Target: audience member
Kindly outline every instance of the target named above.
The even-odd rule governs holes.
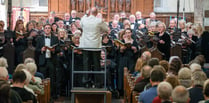
[[[159,83],[159,84],[157,88],[157,90],[158,96],[154,98],[153,102],[151,103],[172,103],[171,100],[172,86],[167,82],[163,82]]]
[[[137,79],[135,86],[133,90],[133,91],[142,92],[143,91],[145,86],[149,83],[150,83],[150,73],[152,69],[150,66],[146,65],[144,67],[143,65],[141,72],[141,76],[139,78],[141,79]]]
[[[26,75],[24,71],[22,70],[14,72],[13,77],[13,82],[12,89],[16,91],[20,96],[23,102],[28,102],[37,103],[37,101],[35,97],[31,92],[27,91],[24,87],[26,79]]]
[[[160,69],[153,68],[152,72],[151,70],[150,78],[150,82],[152,86],[152,87],[148,89],[141,93],[140,94],[139,98],[139,102],[146,103],[152,103],[153,99],[157,96],[157,88],[158,84],[164,80],[165,79],[165,75],[163,71]]]
[[[178,103],[188,103],[190,99],[189,97],[189,93],[187,89],[183,86],[178,86],[175,88],[174,89],[172,92],[172,98],[173,102]]]
[[[154,65],[159,65],[159,59],[157,58],[152,58],[148,61],[148,65],[152,67],[156,66]]]
[[[191,81],[192,74],[191,70],[189,68],[185,68],[185,66],[183,69],[182,67],[178,73],[178,79],[180,83],[180,85],[184,86],[186,88],[190,88],[192,84],[192,79]]]
[[[10,101],[12,103],[22,103],[22,99],[21,98],[18,94],[18,93],[11,89],[10,89],[9,93]],[[0,82],[6,81],[4,82],[9,82],[8,79],[9,78],[7,69],[4,67],[0,67],[0,72],[1,70],[0,75]],[[1,102],[1,98],[0,100]],[[2,98],[3,100],[3,97]]]
[[[203,89],[204,81],[208,79],[207,78],[206,74],[202,71],[194,71],[192,74],[192,79],[193,85],[192,83],[192,88],[189,89],[190,103],[197,103],[202,100],[204,100],[203,91]]]
[[[172,75],[174,74],[169,74],[166,78],[166,82],[170,83],[172,86],[174,88],[179,85],[180,85],[179,81],[177,77],[178,76]]]
[[[10,99],[9,101],[10,97],[9,99],[10,93],[9,95],[10,91],[10,85],[5,81],[0,81],[0,102],[3,103],[10,103]]]
[[[168,72],[168,70],[170,66],[171,65],[167,62],[169,61],[163,60],[162,59],[159,63],[159,65],[163,66],[166,72]]]
[[[209,103],[209,79],[207,79],[204,83],[203,92],[205,100],[205,102],[203,103]]]

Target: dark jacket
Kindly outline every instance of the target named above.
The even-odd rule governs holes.
[[[47,52],[41,52],[42,47],[45,46],[45,36],[43,35],[38,38],[37,39],[36,50],[37,54],[39,57],[38,62],[39,60],[38,64],[39,66],[43,66],[45,64],[46,60],[45,53]],[[51,56],[53,57],[51,57],[53,61],[53,63],[56,63],[55,59],[56,61],[56,54],[60,51],[59,47],[60,46],[55,46],[55,52],[51,52]],[[57,37],[53,35],[52,34],[50,40],[51,38],[51,44],[50,45],[52,46],[57,44],[58,45],[59,41]]]

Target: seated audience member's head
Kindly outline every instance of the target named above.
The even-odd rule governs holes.
[[[173,89],[171,85],[169,84],[171,83],[166,82],[163,82],[159,83],[159,84],[157,88],[157,91],[158,95],[161,99],[163,101],[169,101],[171,96],[172,90]]]
[[[169,61],[163,60],[162,59],[159,63],[160,65],[164,67],[164,68],[167,73],[170,66],[168,62]]]
[[[13,80],[13,85],[14,83],[18,83],[22,84],[23,87],[26,79],[26,75],[24,71],[20,70],[21,71],[17,71],[13,73],[13,78],[12,76]]]
[[[32,63],[28,63],[26,64],[27,70],[32,74],[30,75],[35,75],[36,71],[37,73],[37,68],[36,64]]]
[[[209,99],[209,79],[207,79],[204,83],[203,89],[203,93],[206,101],[207,100]]]
[[[166,82],[170,83],[172,86],[174,88],[179,85],[180,85],[178,78],[174,75],[173,74],[169,74],[166,78]]]
[[[191,76],[192,78],[192,73],[190,69],[185,67],[183,69],[182,67],[178,73],[178,79],[180,83],[180,85],[185,86],[183,87],[187,88],[191,87],[192,83]]]
[[[10,91],[10,85],[5,81],[0,81],[0,103],[10,103],[9,101],[9,97],[10,93],[9,95]]]
[[[152,86],[157,85],[161,82],[164,81],[165,77],[165,73],[160,69],[154,67],[151,72],[150,77],[150,84],[151,82]]]
[[[151,53],[149,51],[145,51],[145,53],[144,51],[139,59],[138,57],[135,67],[136,72],[137,71],[141,71],[141,69],[143,66],[147,64],[148,60],[152,59],[151,58]]]
[[[169,61],[170,67],[168,71],[170,73],[174,73],[172,74],[177,75],[179,71],[182,66],[182,62],[180,58],[176,56],[172,58],[172,56]]]
[[[148,51],[144,51],[141,56],[142,59],[146,61],[150,60],[151,58],[151,53]]]
[[[203,67],[205,62],[205,58],[204,55],[199,55],[195,57],[195,60],[199,61],[199,63],[201,66],[202,67]]]
[[[152,58],[148,61],[148,65],[152,67],[156,66],[154,65],[159,65],[159,59],[157,58]]]
[[[9,78],[7,69],[4,67],[0,67],[0,80],[6,80],[7,82],[8,78]]]
[[[141,72],[141,76],[144,78],[149,78],[150,77],[150,73],[152,69],[150,66],[146,65],[144,67],[143,65]]]
[[[172,92],[172,98],[173,102],[178,103],[188,103],[188,102],[190,98],[189,97],[189,93],[187,89],[183,86],[178,86],[175,88],[174,89]]]
[[[18,64],[14,72],[24,70],[22,69],[27,69],[27,67],[23,64]]]
[[[157,69],[159,69],[163,71],[164,74],[166,74],[166,72],[163,66],[159,65],[156,65],[152,68]]]
[[[201,71],[202,69],[201,70],[201,65],[200,65],[196,63],[193,63],[189,66],[192,72],[192,73],[196,71]]]
[[[203,86],[203,85],[205,81],[206,79],[207,81],[207,77],[206,74],[202,71],[196,71],[192,73],[192,78],[193,86],[197,85],[202,86]]]
[[[25,66],[27,63],[35,63],[35,60],[32,58],[26,58],[24,61]]]
[[[0,60],[0,67],[6,67],[7,69],[8,66],[7,59],[3,57],[1,57]]]
[[[30,82],[32,78],[32,76],[30,72],[26,69],[22,69],[22,72],[23,70],[26,75],[25,85],[28,85]]]

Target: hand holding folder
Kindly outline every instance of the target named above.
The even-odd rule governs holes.
[[[55,51],[55,47],[59,44],[55,44],[51,46],[44,46],[45,48],[51,51]]]
[[[117,39],[115,39],[114,42],[116,46],[124,47],[124,46],[128,48],[130,48],[132,44],[130,43],[124,43]]]

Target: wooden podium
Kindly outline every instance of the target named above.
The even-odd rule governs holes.
[[[72,95],[71,102],[72,103],[111,103],[111,98],[112,96],[110,91],[98,90],[93,90],[89,89],[91,90],[71,90]]]

